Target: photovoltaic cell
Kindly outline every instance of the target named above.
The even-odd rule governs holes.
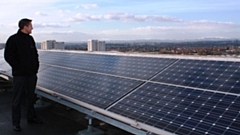
[[[42,58],[45,57],[49,54],[53,53],[55,52],[45,51],[41,50],[41,51],[38,50],[39,57],[40,56],[42,56],[38,58]]]
[[[93,71],[93,69],[102,64],[106,61],[106,57],[108,56],[101,55],[91,54],[93,55],[89,54],[75,53],[77,54],[73,54],[75,55],[69,58],[65,61],[60,62],[62,63],[57,63],[57,65],[70,68],[84,70]]]
[[[40,63],[38,72],[40,72],[45,69],[51,66],[47,65],[41,64]]]
[[[185,88],[183,88],[165,85],[151,83],[147,83],[147,84],[140,88],[135,91],[115,105],[108,110],[110,111],[150,125],[176,134],[185,135],[208,134],[220,135],[221,134],[238,135],[240,132],[239,124],[240,118],[240,112],[239,110],[240,100],[239,96],[228,95],[224,94],[210,92]]]
[[[85,74],[81,74],[76,78],[67,83],[66,84],[59,87],[54,90],[55,91],[68,96],[75,99],[79,100],[101,108],[105,108],[113,103],[121,97],[129,92],[142,83],[143,82],[139,81],[128,79],[97,74],[89,73],[83,73]]]
[[[174,59],[167,59],[161,58],[163,59],[155,58],[151,58],[133,57],[115,56],[111,56],[108,60],[101,65],[97,67],[94,71],[99,72],[116,75],[140,79],[148,79],[157,73],[162,70],[176,60]]]
[[[66,60],[73,55],[74,55],[74,53],[66,52],[51,52],[39,51],[39,60],[41,63],[53,65],[58,65],[64,62],[66,61],[64,60]]]
[[[52,55],[52,51],[51,53],[44,54],[43,58],[40,57],[41,63],[55,65],[70,68],[82,70],[86,70],[91,71],[103,73],[114,75],[134,78],[141,79],[148,79],[169,65],[173,62],[177,60],[175,59],[170,59],[148,58],[136,57],[116,56],[106,55],[92,54],[78,53],[74,53],[68,54],[70,53],[54,52]],[[45,53],[43,52],[41,51],[41,53]],[[39,55],[42,56],[42,54]]]
[[[165,70],[157,76],[156,77],[152,79],[152,81],[161,82],[169,84],[173,84],[192,87],[219,91],[239,94],[240,84],[239,80],[240,72],[240,62],[234,62],[218,61],[196,60],[179,60],[178,62],[174,64],[166,70]]]
[[[53,90],[60,86],[65,84],[71,80],[75,78],[80,74],[82,74],[82,72],[60,68],[54,67],[49,67],[44,70],[40,71],[38,74],[38,78],[37,85],[44,88],[51,90]]]
[[[84,72],[55,67],[47,67],[39,72],[38,75],[39,79],[37,83],[38,86],[60,93],[87,103],[103,108],[108,106],[121,97],[129,92],[136,87],[142,83],[142,81],[138,81],[134,80],[108,76],[91,73]]]

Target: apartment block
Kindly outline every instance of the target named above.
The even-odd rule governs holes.
[[[64,50],[65,49],[64,42],[58,42],[55,40],[48,40],[41,43],[41,49],[55,49]]]
[[[88,40],[88,51],[106,51],[105,41],[92,40]]]

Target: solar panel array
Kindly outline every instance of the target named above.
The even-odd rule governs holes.
[[[206,134],[217,135],[221,134],[228,135],[240,135],[240,112],[239,108],[240,104],[240,78],[240,62],[228,61],[201,60],[145,57],[110,55],[82,53],[47,51],[39,51],[40,57],[40,69],[38,75],[38,86],[63,94],[67,96],[123,116],[175,134],[186,135],[199,135]]]

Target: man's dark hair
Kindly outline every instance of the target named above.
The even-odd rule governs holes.
[[[32,20],[25,18],[23,19],[21,19],[18,24],[19,28],[22,29],[25,27],[23,26],[28,26],[31,21],[32,23]]]

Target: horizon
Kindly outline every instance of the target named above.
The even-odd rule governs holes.
[[[134,40],[184,40],[221,39],[239,39],[240,35],[240,18],[238,14],[240,10],[240,1],[209,0],[197,1],[183,0],[179,1],[175,0],[171,1],[162,1],[152,0],[148,1],[140,0],[133,0],[129,1],[123,0],[120,1],[94,0],[90,2],[85,0],[80,1],[70,0],[47,0],[37,1],[23,0],[21,1],[13,0],[1,1],[0,24],[0,43],[5,43],[9,36],[16,33],[18,29],[17,24],[21,18],[29,18],[33,20],[33,33],[31,34],[37,42],[54,39],[58,41],[71,42],[84,42],[90,39],[95,39],[108,41],[117,40],[125,41]]]
[[[240,37],[239,39],[235,38],[230,39],[216,38],[208,38],[204,39],[198,39],[184,40],[186,39],[180,40],[182,39],[176,40],[169,40],[153,39],[140,39],[124,40],[104,40],[106,43],[109,42],[109,43],[114,42],[120,43],[137,42],[151,42],[168,43],[175,43],[192,42],[213,42],[230,41],[240,41]],[[89,41],[87,40],[85,41],[58,41],[56,42],[72,43],[86,43]],[[36,40],[36,44],[39,43],[45,42],[43,41],[37,42]],[[5,44],[5,42],[0,42],[0,44]],[[55,39],[51,39],[49,40],[53,40]],[[93,40],[97,40],[99,39],[95,39]],[[99,40],[99,41],[103,41],[103,40]]]

